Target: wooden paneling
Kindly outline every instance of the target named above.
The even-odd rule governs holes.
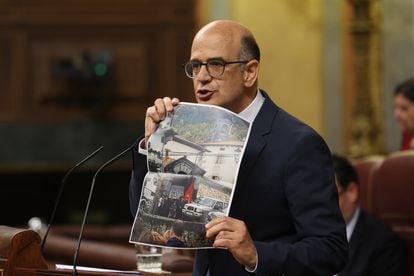
[[[116,31],[100,30],[89,30],[85,31],[67,30],[64,37],[42,37],[43,34],[33,32],[29,42],[29,57],[28,62],[37,68],[30,73],[25,91],[27,95],[25,98],[30,111],[34,112],[40,116],[47,116],[50,110],[61,117],[69,112],[81,114],[83,110],[87,113],[92,107],[100,101],[110,101],[112,114],[121,104],[121,109],[125,108],[125,104],[133,104],[139,106],[140,102],[147,103],[158,93],[149,93],[157,85],[150,82],[150,76],[161,69],[151,65],[161,64],[156,60],[152,60],[153,54],[151,46],[159,43],[153,35],[143,33],[129,32],[130,38],[126,33],[120,36]],[[68,79],[54,73],[54,68],[60,59],[74,60],[81,57],[82,53],[98,54],[102,51],[109,51],[113,57],[114,66],[112,79],[99,81],[94,85],[81,80]],[[129,113],[124,116],[140,116],[136,112],[140,110],[131,108]],[[81,102],[88,99],[95,102],[90,104]]]
[[[10,117],[10,113],[12,113],[13,108],[13,104],[11,92],[11,43],[10,36],[5,34],[0,33],[0,117],[6,118]]]
[[[28,120],[53,121],[98,117],[108,119],[135,120],[143,117],[146,109],[156,97],[170,95],[189,101],[193,99],[191,81],[184,76],[181,66],[188,58],[195,23],[193,1],[189,0],[161,1],[125,0],[115,1],[10,1],[0,0],[0,79],[2,86],[0,93],[0,121]],[[92,57],[103,51],[107,51],[111,55],[113,68],[105,78],[97,78],[88,81],[68,75],[56,73],[56,65],[65,60],[76,63],[84,53]]]

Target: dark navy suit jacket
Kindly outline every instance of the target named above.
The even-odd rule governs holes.
[[[337,275],[342,276],[372,276],[376,275],[387,276],[402,276],[406,275],[406,270],[407,266],[406,259],[406,249],[403,243],[396,234],[392,232],[390,228],[373,216],[361,210],[359,217],[349,243],[349,260],[344,270]]]
[[[348,247],[345,231],[345,225],[339,207],[330,151],[323,139],[311,128],[275,105],[264,91],[265,101],[253,123],[250,135],[240,167],[230,212],[230,216],[244,221],[256,246],[258,254],[258,263],[256,275],[333,275],[343,269],[347,259]],[[193,274],[204,276],[208,268],[210,276],[221,275],[248,275],[247,271],[233,257],[226,249],[197,250]],[[134,151],[134,169],[130,185],[130,195],[131,211],[135,216],[143,179],[146,172],[146,158]]]

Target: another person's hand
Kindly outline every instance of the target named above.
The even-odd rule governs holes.
[[[255,245],[244,222],[227,216],[223,216],[215,219],[206,224],[206,238],[214,238],[213,247],[222,247],[228,249],[239,263],[245,266],[250,270],[252,270],[256,267],[257,257],[257,253]]]
[[[148,108],[147,107],[145,122],[145,143],[147,143],[148,139],[155,130],[160,121],[165,120],[167,113],[172,111],[174,107],[179,104],[179,99],[177,98],[163,97],[165,98],[159,98],[154,101],[154,105]]]

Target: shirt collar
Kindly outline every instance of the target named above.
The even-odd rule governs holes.
[[[241,116],[244,119],[251,123],[252,123],[259,112],[265,100],[265,99],[258,88],[256,96],[252,102],[250,103],[248,107],[247,107],[237,115]]]
[[[347,223],[346,228],[347,240],[350,241],[350,239],[355,228],[356,223],[358,219],[360,212],[360,208],[358,207],[352,217],[350,221]]]

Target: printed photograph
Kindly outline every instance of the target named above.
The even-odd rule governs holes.
[[[159,246],[190,248],[205,248],[211,247],[212,241],[205,239],[205,223],[219,216],[228,215],[230,205],[237,178],[239,166],[250,131],[250,124],[235,114],[225,109],[215,106],[185,103],[180,103],[158,127],[148,141],[147,156],[148,172],[144,180],[140,203],[131,234],[130,242]]]

